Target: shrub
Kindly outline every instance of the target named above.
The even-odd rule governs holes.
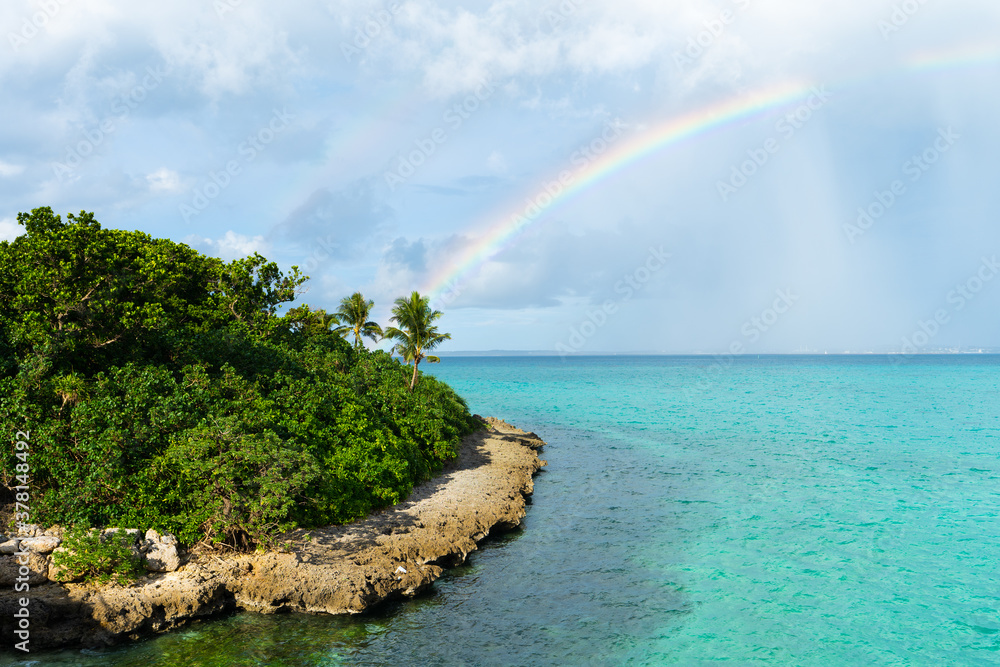
[[[282,440],[269,430],[259,434],[241,432],[243,425],[237,419],[229,418],[183,432],[176,438],[164,455],[152,463],[153,473],[176,486],[162,499],[168,503],[175,503],[186,523],[178,529],[182,540],[188,542],[204,538],[242,548],[247,548],[296,526],[293,510],[299,502],[305,500],[305,489],[320,476],[319,466],[314,458],[293,440]]]
[[[121,585],[126,585],[135,580],[144,570],[139,552],[135,547],[133,538],[122,531],[101,535],[100,531],[79,526],[68,531],[64,537],[60,548],[53,553],[53,566],[59,570],[58,580],[63,581],[95,581],[101,584],[112,582]]]

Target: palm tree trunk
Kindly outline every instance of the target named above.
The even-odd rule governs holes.
[[[410,389],[411,393],[413,391],[418,379],[418,367],[419,361],[414,360],[414,367],[413,374],[411,380]]]

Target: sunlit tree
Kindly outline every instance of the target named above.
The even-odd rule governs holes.
[[[372,300],[366,300],[361,292],[356,292],[350,296],[343,298],[332,320],[341,326],[334,328],[334,332],[348,338],[353,333],[355,349],[362,349],[364,345],[363,338],[368,338],[376,342],[380,340],[383,336],[382,328],[376,322],[368,320],[374,303]]]
[[[425,360],[429,363],[441,362],[439,357],[426,355],[425,352],[432,350],[446,340],[451,340],[451,335],[447,333],[439,333],[434,323],[444,313],[431,309],[428,297],[423,297],[415,290],[410,297],[400,297],[395,302],[390,320],[399,326],[388,327],[385,331],[385,337],[397,341],[392,351],[403,357],[407,363],[413,363],[413,373],[410,384],[411,393],[418,382],[418,367],[420,362]]]

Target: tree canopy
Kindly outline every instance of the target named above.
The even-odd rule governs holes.
[[[30,476],[32,522],[129,526],[171,531],[189,543],[203,539],[246,547],[290,528],[348,521],[400,500],[456,453],[460,438],[476,426],[461,398],[437,379],[427,377],[419,392],[410,392],[409,370],[386,353],[355,348],[329,329],[332,316],[303,304],[279,315],[282,306],[293,301],[306,279],[294,266],[287,274],[259,254],[229,262],[203,255],[185,245],[134,231],[103,229],[90,212],[61,219],[48,207],[17,215],[26,232],[11,242],[0,242],[0,426],[7,434],[31,430],[30,466],[17,459],[12,442],[0,467],[0,482],[7,486],[19,484],[18,474]]]

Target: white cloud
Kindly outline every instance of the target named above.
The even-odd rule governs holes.
[[[251,237],[229,230],[221,239],[211,239],[193,235],[186,237],[183,242],[195,248],[219,257],[224,260],[229,260],[242,258],[257,252],[264,254],[268,246],[263,236],[255,236]]]
[[[180,192],[182,188],[180,178],[177,172],[168,169],[164,167],[146,176],[151,191],[156,192],[174,193]]]
[[[24,233],[24,229],[12,219],[6,218],[4,219],[0,219],[0,241],[12,241],[18,236]]]
[[[154,38],[160,52],[170,65],[182,72],[199,80],[201,92],[210,99],[217,100],[225,94],[243,95],[260,86],[282,86],[299,61],[289,44],[285,21],[276,22],[274,16],[267,16],[247,2],[221,17],[213,10],[200,7],[198,13],[207,13],[205,20],[192,25],[182,18],[169,30],[156,31]]]
[[[9,177],[18,175],[24,171],[24,166],[20,165],[14,165],[0,160],[0,177]]]

